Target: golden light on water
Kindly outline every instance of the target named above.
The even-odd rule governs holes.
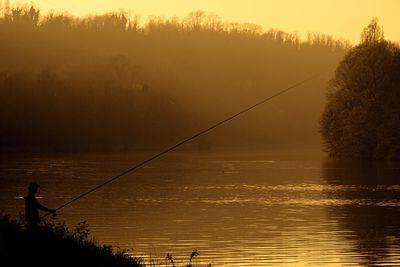
[[[274,0],[193,0],[189,1],[185,0],[116,0],[112,1],[76,0],[63,1],[55,0],[35,0],[33,1],[11,1],[11,3],[33,3],[44,10],[66,11],[73,15],[81,16],[91,14],[113,11],[124,10],[141,15],[144,20],[150,15],[170,17],[174,16],[183,17],[192,11],[200,9],[208,13],[216,13],[224,20],[235,22],[248,22],[262,25],[265,29],[274,28],[290,32],[295,32],[303,36],[310,32],[320,32],[349,40],[353,43],[357,43],[362,29],[373,17],[377,17],[384,28],[387,39],[400,41],[400,32],[397,27],[400,23],[400,17],[397,13],[400,8],[400,1],[392,0],[329,0],[325,1],[315,0],[305,0],[301,1],[289,0],[278,1]]]

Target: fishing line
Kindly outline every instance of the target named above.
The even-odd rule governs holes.
[[[100,184],[85,192],[81,194],[55,209],[57,211],[65,207],[87,195],[116,180],[121,177],[126,175],[130,173],[144,165],[156,159],[190,141],[214,129],[221,125],[226,123],[243,114],[287,92],[308,82],[317,78],[321,74],[318,74],[303,80],[280,91],[250,106],[212,125],[205,129],[200,131],[192,136],[181,141],[162,151],[143,161],[124,171],[117,175],[112,177]],[[43,218],[52,213],[48,213],[41,217]]]

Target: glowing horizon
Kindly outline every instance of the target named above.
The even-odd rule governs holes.
[[[194,0],[190,1],[180,0],[171,0],[167,1],[159,0],[116,0],[112,1],[76,0],[63,1],[51,0],[41,0],[23,1],[10,1],[11,5],[18,4],[34,4],[46,13],[51,10],[58,12],[66,12],[74,16],[82,16],[106,13],[112,11],[124,10],[141,16],[144,21],[150,16],[160,16],[169,18],[175,16],[182,18],[192,11],[201,10],[207,13],[214,13],[220,16],[223,21],[245,23],[254,23],[262,26],[264,30],[272,28],[291,33],[295,33],[303,37],[308,33],[316,32],[331,35],[336,38],[348,40],[353,44],[358,43],[361,31],[369,23],[372,18],[377,17],[385,32],[386,39],[398,42],[400,41],[400,32],[397,27],[400,23],[400,17],[396,14],[400,7],[400,1],[392,0],[346,0],[326,1],[312,0],[296,1],[284,0],[280,1],[266,0],[250,0],[246,1],[240,0]]]

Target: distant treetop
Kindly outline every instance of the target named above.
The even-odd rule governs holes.
[[[384,33],[383,28],[379,26],[378,21],[376,17],[371,20],[371,21],[368,26],[363,29],[361,36],[361,44],[373,44],[378,43],[384,41]]]

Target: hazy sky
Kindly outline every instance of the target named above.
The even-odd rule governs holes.
[[[84,15],[125,9],[142,15],[144,20],[150,15],[157,15],[169,17],[176,16],[182,17],[192,11],[200,9],[204,11],[219,14],[223,20],[235,22],[248,22],[260,24],[266,29],[275,28],[290,32],[296,32],[301,35],[310,32],[320,32],[347,39],[354,43],[358,42],[361,31],[373,17],[377,16],[384,29],[386,38],[396,41],[400,41],[400,0],[65,0],[39,0],[27,1],[9,1],[13,3],[33,3],[45,10],[53,9],[57,11],[67,11],[73,15]]]

